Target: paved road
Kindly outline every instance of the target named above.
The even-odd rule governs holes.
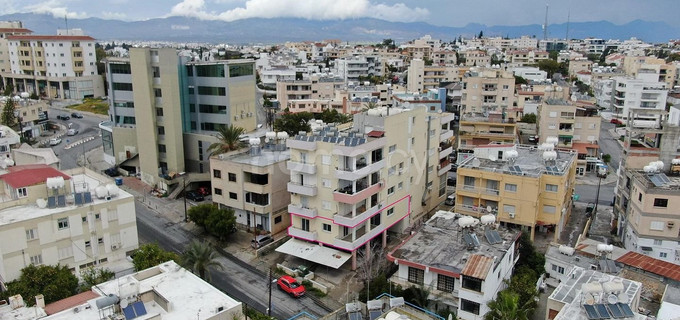
[[[224,265],[224,271],[212,270],[212,284],[230,296],[261,312],[266,313],[268,298],[267,277],[259,272],[239,261],[222,257],[218,260]],[[137,225],[140,243],[157,242],[163,249],[180,253],[194,236],[182,228],[180,224],[175,224],[169,221],[163,216],[151,210],[141,202],[135,201],[137,220]],[[272,316],[278,319],[287,319],[303,311],[316,316],[321,316],[328,313],[317,305],[309,298],[293,299],[274,287],[272,293]]]
[[[618,169],[620,162],[622,158],[622,148],[618,141],[609,133],[609,129],[615,128],[615,125],[605,121],[604,120],[601,124],[600,138],[598,142],[600,146],[600,152],[604,154],[611,154],[611,159],[610,164],[614,172]]]
[[[75,136],[63,136],[60,144],[52,147],[54,151],[60,160],[60,168],[64,170],[78,167],[81,163],[77,162],[79,158],[82,163],[82,155],[86,152],[102,145],[98,124],[105,119],[93,115],[83,114],[83,118],[80,119],[72,118],[68,120],[57,120],[55,115],[62,114],[68,114],[65,112],[54,111],[50,121],[63,125],[67,127],[71,124],[71,128],[80,131]],[[63,149],[69,144],[89,137],[95,137],[95,139],[72,148],[68,150]]]

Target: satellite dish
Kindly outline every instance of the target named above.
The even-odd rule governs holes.
[[[124,299],[120,301],[120,307],[123,309],[127,307],[128,306],[128,302],[127,299]]]
[[[616,295],[612,294],[610,294],[607,298],[607,302],[610,304],[616,304],[618,301],[618,297]]]

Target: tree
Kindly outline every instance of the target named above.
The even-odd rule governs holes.
[[[515,76],[515,84],[526,84],[528,83],[526,79],[520,76],[516,76],[515,74],[514,78]]]
[[[433,64],[433,60],[426,57],[423,58],[424,61],[424,65],[427,66],[431,66]]]
[[[293,113],[287,112],[289,113],[285,113],[275,120],[273,126],[275,131],[284,131],[288,133],[290,137],[297,135],[299,131],[304,131],[308,132],[311,131],[311,127],[308,122],[313,118],[313,114],[309,112],[303,112]]]
[[[534,246],[527,233],[522,233],[519,240],[519,258],[517,263],[516,268],[523,266],[527,266],[535,271],[537,276],[545,273],[545,259],[544,255],[537,251]]]
[[[538,292],[536,289],[536,283],[538,279],[538,276],[535,271],[527,266],[526,265],[516,268],[515,272],[509,281],[507,281],[508,289],[519,295],[519,305],[527,305],[533,309],[536,305],[534,298],[538,296]]]
[[[557,61],[559,53],[559,51],[555,50],[551,50],[553,51],[549,51],[549,58],[552,60]]]
[[[5,96],[10,97],[14,90],[14,88],[12,84],[7,84],[4,89],[3,94]]]
[[[209,203],[204,203],[190,208],[187,213],[191,221],[192,221],[198,226],[203,227],[204,231],[208,233],[207,225],[207,221],[209,217],[217,208],[215,204]]]
[[[536,123],[537,119],[537,118],[536,114],[532,113],[527,113],[529,114],[524,114],[521,119],[520,122],[527,123]]]
[[[424,309],[428,308],[428,297],[431,291],[422,286],[412,286],[404,290],[403,294],[404,300]]]
[[[105,65],[103,61],[102,60],[107,57],[106,56],[106,51],[101,47],[97,47],[95,50],[95,54],[97,66],[98,74],[100,75],[104,75],[106,74]]]
[[[211,144],[207,150],[212,155],[220,154],[235,150],[237,150],[243,146],[240,136],[245,133],[245,129],[230,124],[229,126],[219,126],[218,133],[217,137],[219,141],[215,143]]]
[[[236,218],[233,209],[219,209],[215,208],[207,218],[206,222],[208,231],[215,236],[221,241],[225,240],[226,237],[233,232],[236,222]]]
[[[519,295],[512,291],[508,290],[504,290],[499,292],[495,300],[490,301],[488,304],[490,311],[484,316],[486,320],[528,320],[529,318],[530,308],[525,305],[520,305],[519,300]]]
[[[34,301],[32,298],[39,294],[43,294],[45,299],[45,303],[49,303],[69,297],[77,293],[78,285],[78,280],[76,276],[72,274],[67,266],[59,264],[55,266],[46,265],[36,266],[32,264],[21,270],[21,276],[16,280],[6,283],[7,290],[0,294],[0,298],[4,299],[17,294],[21,294],[24,298],[27,305],[33,305]]]
[[[611,160],[611,155],[609,154],[604,154],[602,157],[603,162],[605,163],[609,163]]]
[[[81,291],[90,290],[91,287],[97,284],[105,282],[115,277],[115,272],[112,271],[106,268],[96,268],[91,266],[80,271],[81,278],[84,283],[81,287]]]
[[[324,109],[322,113],[318,113],[314,115],[315,119],[319,119],[326,123],[345,123],[350,121],[353,119],[349,115],[343,114],[339,112],[335,109]]]
[[[483,38],[483,32],[481,29],[478,35],[478,36],[479,39]]]
[[[210,245],[205,242],[200,242],[196,240],[193,240],[183,253],[182,258],[182,265],[193,272],[198,274],[201,279],[208,281],[211,279],[210,272],[211,267],[223,270],[224,268],[221,263],[217,259],[217,254]]]
[[[142,245],[132,254],[133,264],[135,271],[140,271],[145,269],[150,268],[173,259],[175,262],[180,263],[181,261],[179,256],[175,253],[163,250],[158,244],[154,243],[150,243]]]
[[[6,101],[2,112],[1,119],[0,119],[3,125],[10,127],[14,126],[16,122],[15,109],[15,105],[13,100],[10,96]]]
[[[547,74],[548,78],[552,78],[553,74],[560,71],[560,65],[557,61],[549,59],[543,59],[545,60],[540,60],[538,63],[538,68],[543,71],[547,72]]]

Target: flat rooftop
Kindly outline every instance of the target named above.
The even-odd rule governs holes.
[[[73,195],[66,195],[66,206],[53,208],[40,208],[35,202],[28,204],[7,208],[0,211],[0,225],[5,225],[38,218],[70,211],[78,207],[92,204],[96,205],[108,202],[111,200],[101,199],[95,196],[95,188],[99,186],[105,186],[109,184],[114,184],[113,180],[107,179],[103,176],[98,177],[89,175],[85,173],[79,173],[77,174],[72,174],[70,180],[66,180],[66,183],[70,183],[74,192],[81,192],[90,191],[92,195],[92,203],[81,205],[75,205],[73,199]],[[124,199],[133,197],[132,195],[123,190],[118,188],[118,195],[112,198],[112,200]]]
[[[568,276],[566,281],[563,281],[553,292],[548,298],[565,304],[575,302],[580,302],[575,299],[580,295],[582,289],[582,285],[588,283],[596,282],[600,284],[611,281],[621,281],[623,285],[623,291],[628,299],[628,303],[636,300],[638,290],[641,290],[641,283],[623,278],[607,274],[597,271],[579,267],[575,267]]]
[[[546,161],[543,157],[543,152],[534,146],[514,145],[488,145],[484,146],[477,146],[476,149],[483,148],[488,148],[501,150],[505,151],[514,149],[518,152],[518,156],[512,161],[504,160],[491,160],[490,157],[481,157],[477,151],[459,164],[459,168],[468,168],[487,171],[498,172],[508,174],[537,177],[543,174],[557,175],[561,176],[567,173],[572,163],[578,154],[574,151],[554,150],[557,156],[555,160]]]
[[[510,248],[515,239],[519,236],[519,232],[501,228],[495,229],[500,237],[500,241],[492,245],[486,236],[484,226],[478,226],[473,232],[479,241],[479,245],[468,251],[468,246],[464,239],[464,232],[459,226],[459,215],[448,211],[437,211],[423,226],[420,231],[393,252],[392,256],[395,258],[449,271],[460,275],[466,267],[476,267],[469,265],[476,261],[491,261],[490,265],[484,266],[480,263],[480,267],[495,267]],[[490,259],[473,259],[473,256],[482,256]]]
[[[661,172],[652,173],[648,173],[643,171],[634,171],[632,175],[638,181],[645,185],[647,190],[657,189],[660,190],[680,190],[680,177],[676,176],[671,176]]]
[[[224,160],[231,161],[237,163],[260,167],[266,167],[279,162],[286,161],[290,159],[290,151],[287,149],[283,151],[273,151],[265,149],[256,155],[251,155],[250,151],[245,152],[234,155]]]
[[[150,319],[157,315],[164,320],[209,319],[215,316],[219,308],[223,310],[229,310],[233,308],[241,309],[241,303],[235,300],[204,281],[194,274],[178,265],[174,261],[169,261],[158,266],[100,284],[91,289],[101,296],[75,307],[80,311],[75,312],[74,308],[69,308],[42,319],[55,320],[61,319],[68,320],[82,320],[101,319],[100,311],[97,306],[96,301],[109,294],[116,294],[122,301],[126,299],[129,306],[137,302],[136,298],[126,298],[127,295],[143,296],[146,292],[156,295],[150,301],[142,303],[147,314],[137,318],[142,319]],[[155,301],[166,301],[170,306],[169,311]],[[110,309],[102,308],[102,314],[108,315],[113,313]]]

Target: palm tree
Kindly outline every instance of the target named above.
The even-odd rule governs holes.
[[[485,316],[485,320],[528,320],[532,309],[530,305],[531,301],[526,302],[525,304],[520,306],[519,301],[519,295],[516,293],[509,290],[504,290],[499,292],[495,300],[490,301],[488,304],[490,310]]]
[[[244,145],[240,140],[240,136],[245,133],[245,129],[232,125],[227,126],[221,126],[218,130],[218,137],[219,141],[215,143],[211,144],[207,150],[211,155],[220,154],[239,149]]]
[[[185,251],[182,256],[182,261],[184,266],[193,272],[198,274],[200,278],[209,281],[211,277],[209,268],[213,267],[217,269],[223,270],[223,266],[217,259],[217,254],[209,244],[195,240],[193,240]]]
[[[378,104],[375,102],[369,102],[365,104],[363,109],[362,110],[362,111],[366,111],[378,107]]]

